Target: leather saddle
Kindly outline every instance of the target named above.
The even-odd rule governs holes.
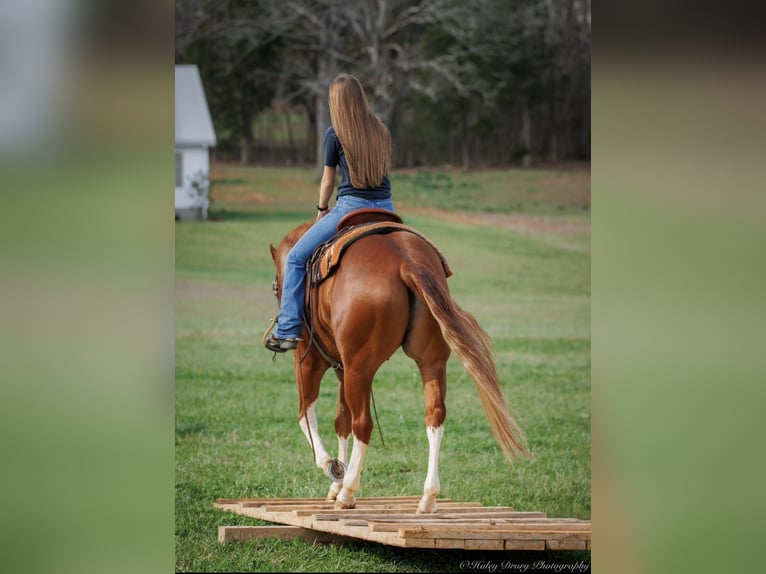
[[[346,214],[337,224],[337,231],[340,232],[347,228],[367,223],[390,222],[402,224],[403,222],[400,216],[394,212],[378,208],[364,208]]]
[[[308,288],[315,287],[332,275],[341,263],[342,256],[351,244],[363,237],[374,234],[386,234],[396,232],[407,232],[417,235],[428,243],[440,257],[446,277],[450,277],[452,272],[443,254],[430,240],[414,229],[403,224],[401,217],[396,213],[382,209],[370,208],[357,210],[346,215],[339,222],[337,227],[338,233],[327,241],[317,247],[307,265],[307,274]]]

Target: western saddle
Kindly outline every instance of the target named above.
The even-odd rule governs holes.
[[[340,264],[343,255],[349,246],[362,237],[375,234],[386,234],[394,232],[407,232],[417,235],[427,242],[436,252],[440,257],[446,277],[450,277],[452,272],[444,256],[436,246],[427,238],[417,231],[403,223],[401,218],[398,214],[384,209],[370,208],[355,211],[348,214],[341,219],[337,226],[337,234],[317,247],[307,265],[307,292],[313,287],[317,286],[334,273]]]

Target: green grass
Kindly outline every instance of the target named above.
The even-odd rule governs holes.
[[[578,221],[587,216],[590,208],[590,172],[583,169],[508,169],[470,172],[451,170],[433,172],[429,171],[397,170],[390,175],[397,207],[419,208],[428,207],[456,211],[549,216],[565,220],[573,218]],[[212,215],[227,220],[261,220],[265,217],[310,213],[316,202],[319,174],[312,169],[252,167],[219,163],[212,166],[211,179]]]
[[[226,200],[224,221],[176,225],[176,568],[180,571],[365,571],[398,572],[459,571],[461,560],[565,561],[590,560],[590,553],[545,553],[438,552],[391,548],[359,542],[340,547],[271,540],[223,546],[216,541],[217,526],[258,523],[250,519],[214,510],[212,504],[217,497],[297,497],[324,496],[330,484],[311,462],[311,450],[297,424],[297,396],[290,357],[278,356],[275,364],[259,340],[277,306],[270,289],[274,271],[267,245],[277,244],[289,229],[311,216],[316,190],[312,171],[216,166],[217,176],[235,181]],[[559,235],[554,245],[543,235],[522,235],[512,228],[451,221],[415,214],[404,219],[428,235],[444,252],[455,274],[449,281],[454,298],[492,335],[505,397],[527,434],[535,458],[507,465],[491,434],[472,383],[455,358],[449,359],[446,431],[441,456],[440,474],[443,497],[547,512],[549,516],[590,518],[590,315],[589,256],[579,236]],[[423,422],[423,395],[416,366],[399,351],[381,368],[375,382],[375,396],[386,447],[382,446],[375,430],[365,463],[360,496],[421,494],[427,466],[427,443]],[[337,389],[333,374],[326,374],[318,405],[320,431],[326,445],[334,451],[333,421]],[[493,174],[477,174],[474,189],[486,189],[482,178]],[[587,213],[561,215],[588,223]],[[260,193],[262,212],[247,200]],[[308,201],[305,213],[294,207]],[[435,205],[444,195],[434,191]]]
[[[513,169],[471,172],[449,171],[420,171],[400,170],[393,173],[391,177],[397,200],[411,206],[431,206],[451,210],[475,212],[542,214],[578,214],[590,208],[589,173],[582,170],[565,171],[559,170],[531,170]]]

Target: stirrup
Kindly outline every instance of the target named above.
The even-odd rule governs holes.
[[[293,350],[297,348],[298,342],[303,340],[299,338],[282,338],[272,335],[264,341],[264,346],[270,350],[279,353],[283,353],[289,350]]]

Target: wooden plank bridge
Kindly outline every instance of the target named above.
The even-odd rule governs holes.
[[[434,514],[416,514],[419,496],[398,496],[394,497],[359,497],[355,509],[335,510],[333,502],[320,498],[261,498],[217,499],[214,508],[286,526],[220,526],[218,536],[220,543],[275,536],[283,538],[299,537],[319,541],[337,541],[347,537],[405,548],[431,548],[477,550],[591,550],[591,522],[572,518],[548,518],[544,512],[520,512],[505,506],[484,506],[478,502],[456,502],[449,499],[437,499],[438,512]]]

